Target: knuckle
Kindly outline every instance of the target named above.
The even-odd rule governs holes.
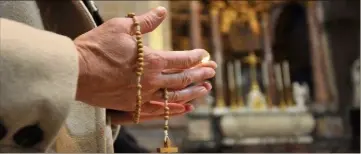
[[[155,53],[151,52],[147,52],[147,54],[145,56],[148,61],[150,69],[151,68],[156,68],[154,69],[161,68],[165,67],[165,60],[159,55]]]
[[[170,102],[174,102],[179,100],[180,96],[179,92],[173,92],[170,96],[169,100]]]
[[[184,67],[185,66],[189,66],[193,64],[194,63],[194,59],[190,56],[189,56],[186,58],[185,59],[183,62]]]
[[[124,20],[126,19],[122,18],[112,18],[106,22],[106,24],[112,27],[120,27],[118,26],[122,27],[120,23],[124,23]]]
[[[143,22],[143,29],[151,29],[152,25],[153,25],[153,21],[151,16],[147,15],[149,16],[145,16],[142,22]]]
[[[181,78],[181,81],[182,87],[185,87],[189,85],[192,81],[192,79],[191,74],[185,72]]]

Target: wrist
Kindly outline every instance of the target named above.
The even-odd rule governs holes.
[[[84,87],[87,85],[88,75],[88,71],[87,64],[86,62],[84,53],[82,48],[77,45],[76,46],[78,53],[78,79],[77,84],[76,97],[75,97],[77,101],[79,101],[86,102],[85,91],[86,88]]]

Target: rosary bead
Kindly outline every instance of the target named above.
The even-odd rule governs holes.
[[[136,72],[137,76],[141,76],[143,73],[144,72]]]
[[[136,35],[136,39],[139,40],[141,39],[141,36],[140,35]]]
[[[143,62],[144,60],[144,58],[143,57],[139,57],[137,60],[140,62]]]
[[[165,115],[169,115],[171,113],[169,111],[165,111]]]
[[[143,48],[143,44],[142,43],[138,43],[137,46],[139,48]]]
[[[141,32],[140,31],[136,31],[136,33],[135,34],[140,36],[141,34]]]
[[[169,120],[169,116],[164,116],[165,121],[166,120]]]
[[[133,18],[135,15],[135,13],[130,13],[129,12],[128,17]]]
[[[141,84],[139,84],[138,83],[137,88],[141,89],[139,88],[142,88]]]
[[[138,66],[143,67],[144,66],[144,62],[140,62],[139,61]]]
[[[138,55],[138,57],[144,57],[144,53],[143,52],[139,52]]]
[[[164,130],[168,130],[170,128],[167,126],[168,125],[164,126]]]
[[[137,71],[143,73],[143,68],[137,68]]]
[[[144,50],[142,46],[141,48],[138,48],[138,53],[139,51],[138,56],[145,56],[143,54]]]
[[[140,45],[138,44],[142,44],[142,40],[137,40],[137,44]]]
[[[169,107],[165,107],[164,109],[165,111],[169,111]]]

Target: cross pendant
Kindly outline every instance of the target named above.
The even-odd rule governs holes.
[[[168,137],[164,143],[164,147],[160,148],[157,148],[157,152],[162,153],[176,153],[178,152],[178,148],[176,147],[172,147],[171,144],[170,139],[169,141]]]

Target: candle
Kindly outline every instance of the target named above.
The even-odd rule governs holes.
[[[275,64],[274,66],[275,74],[277,85],[277,89],[279,90],[283,90],[282,78],[282,74],[281,71],[280,64]]]
[[[267,63],[265,60],[262,64],[262,71],[263,83],[265,87],[268,86],[269,82],[268,75],[268,68]]]
[[[227,67],[228,77],[229,87],[231,91],[234,91],[235,87],[235,83],[234,78],[235,77],[234,74],[234,69],[233,64],[231,61],[227,63]]]
[[[290,87],[291,85],[290,74],[289,69],[289,65],[287,61],[283,61],[282,65],[283,69],[283,71],[282,69],[284,82],[285,87]]]
[[[241,68],[242,70],[241,65],[241,61],[239,60],[235,60],[235,69],[236,79],[236,83],[237,87],[241,87],[242,85],[242,75]]]

